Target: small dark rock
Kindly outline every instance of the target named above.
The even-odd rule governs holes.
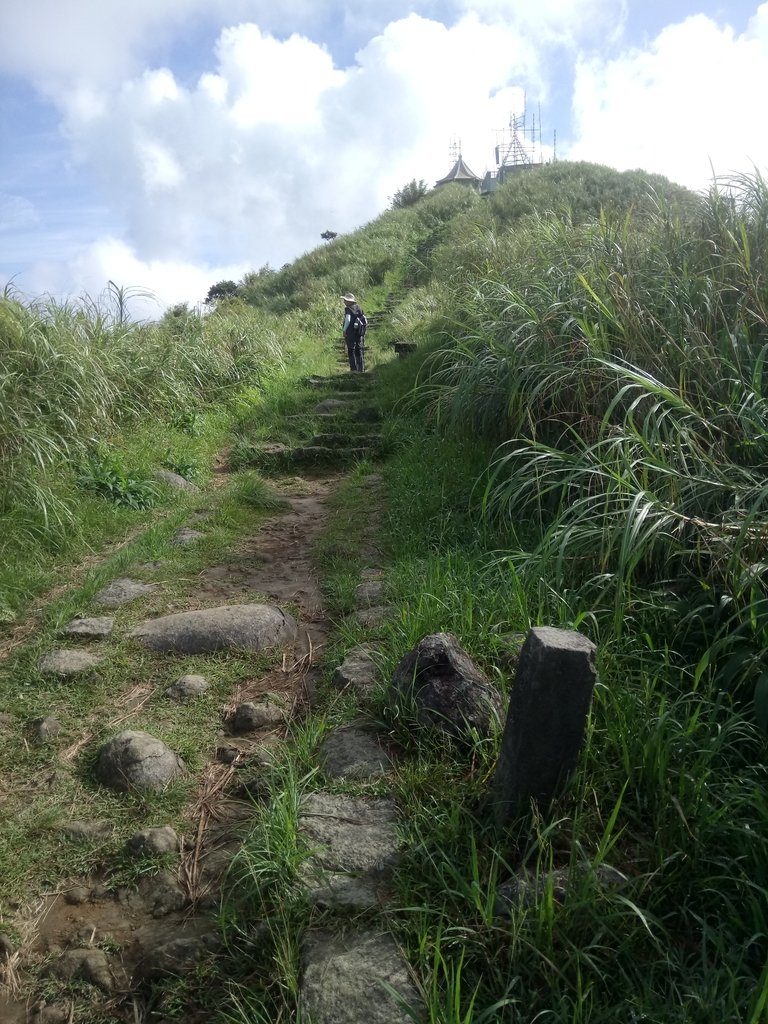
[[[181,475],[166,469],[159,469],[153,473],[153,478],[159,482],[175,490],[190,493],[198,493],[199,489],[196,485]]]
[[[255,731],[265,728],[275,728],[285,723],[285,710],[276,704],[265,701],[242,703],[236,708],[231,721],[232,732],[243,733]]]
[[[108,637],[112,632],[115,620],[111,617],[101,617],[87,618],[83,617],[71,620],[64,628],[64,634],[76,636],[86,639],[100,639]]]
[[[64,898],[66,902],[71,905],[80,905],[87,902],[91,895],[91,891],[88,887],[80,885],[76,885],[64,891]]]
[[[153,827],[140,831],[130,838],[126,844],[126,849],[131,855],[143,857],[169,853],[177,853],[180,849],[181,844],[178,836],[174,829],[167,825],[163,826]]]
[[[145,596],[154,592],[156,585],[143,583],[126,578],[113,581],[96,594],[94,600],[95,604],[105,607],[116,607],[129,602],[139,597]]]
[[[101,663],[101,657],[79,650],[72,650],[58,649],[50,652],[38,661],[38,669],[42,674],[58,676],[64,678],[92,671]]]
[[[82,980],[94,985],[106,992],[112,992],[115,986],[114,978],[110,970],[106,955],[103,950],[92,948],[85,949],[73,949],[64,952],[61,957],[50,965],[48,972],[65,981]]]
[[[15,954],[14,946],[8,935],[4,933],[0,933],[0,964],[7,961]]]
[[[221,947],[221,940],[214,932],[201,935],[177,938],[154,947],[148,950],[142,965],[142,973],[147,977],[156,977],[169,974],[182,975],[191,971],[203,959],[218,951]]]
[[[165,695],[174,700],[180,702],[184,702],[198,696],[202,695],[208,691],[209,685],[206,679],[202,675],[189,674],[183,676],[172,685],[165,690]]]
[[[143,878],[139,886],[139,892],[146,905],[154,917],[158,918],[183,908],[187,902],[187,898],[180,885],[176,875],[169,871],[162,871],[155,875]]]
[[[58,736],[61,730],[61,724],[57,718],[49,715],[36,720],[32,723],[33,735],[36,742],[43,744]]]
[[[181,527],[174,535],[171,542],[174,546],[187,546],[195,543],[204,538],[205,534],[199,531],[186,527]]]
[[[112,823],[105,820],[88,821],[84,820],[74,820],[62,826],[63,833],[70,839],[77,841],[85,841],[104,840],[111,836],[113,829]]]
[[[69,1024],[72,1020],[71,1011],[71,1007],[69,1003],[57,1002],[49,1005],[42,1006],[37,1009],[35,1017],[33,1018],[34,1024]]]

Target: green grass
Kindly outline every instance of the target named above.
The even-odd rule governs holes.
[[[262,779],[263,794],[221,910],[230,956],[184,985],[165,987],[156,997],[164,1016],[181,1020],[191,998],[227,1024],[296,1020],[301,933],[310,925],[336,921],[309,907],[295,877],[303,852],[297,832],[298,800],[309,787],[396,794],[404,853],[382,918],[403,946],[423,992],[429,1024],[614,1024],[762,1024],[768,1008],[768,815],[766,754],[768,610],[764,558],[768,421],[764,369],[768,324],[765,288],[768,193],[760,175],[724,182],[698,197],[649,175],[563,162],[516,177],[485,203],[466,190],[442,189],[276,271],[249,274],[206,327],[215,365],[203,362],[200,321],[171,322],[145,339],[154,358],[167,343],[180,380],[147,399],[169,425],[144,462],[139,442],[117,446],[122,466],[144,479],[151,461],[210,466],[195,437],[211,396],[235,379],[233,466],[244,471],[221,504],[198,551],[170,551],[164,546],[182,511],[160,505],[163,518],[135,547],[136,558],[168,557],[162,601],[181,600],[198,572],[275,503],[254,456],[262,442],[300,443],[329,427],[306,415],[323,395],[299,384],[304,376],[338,370],[338,295],[352,288],[371,312],[386,302],[390,313],[370,339],[380,385],[376,400],[388,413],[386,466],[358,465],[340,488],[314,558],[335,623],[314,705]],[[332,690],[330,673],[351,645],[371,642],[385,681],[405,652],[427,632],[450,630],[502,692],[511,686],[521,634],[536,623],[579,629],[597,642],[599,675],[578,768],[550,808],[533,809],[500,833],[488,804],[499,737],[468,747],[427,731],[383,688],[368,702]],[[0,423],[0,438],[24,438],[21,480],[39,519],[6,520],[49,544],[66,533],[71,498],[30,468],[85,454],[92,423],[106,423],[101,440],[116,436],[98,362],[78,364],[69,341],[61,358],[68,416],[86,426],[45,437],[26,421]],[[109,670],[90,688],[47,687],[33,667],[54,628],[133,557],[125,550],[50,606],[40,637],[18,656],[6,705],[26,720],[57,701],[72,708],[72,734],[135,676],[159,689],[172,680],[169,665],[118,643]],[[364,713],[399,755],[392,778],[369,787],[332,783],[317,771],[317,748],[328,729]],[[14,881],[42,877],[59,851],[50,838],[63,806],[34,791],[13,822],[9,848],[29,850],[11,869]],[[87,782],[90,746],[67,776],[61,792],[97,813],[114,814],[119,831],[178,813],[187,793],[182,782],[162,798],[116,806]],[[2,384],[23,408],[44,412],[49,350],[62,318],[44,312],[22,348],[19,310],[6,304],[0,311],[6,344],[39,360],[41,386],[23,402],[17,376]],[[209,705],[167,710],[151,704],[156,727],[197,766],[216,733]],[[383,626],[368,630],[348,617],[362,568],[380,562],[393,611]],[[498,888],[521,870],[529,874],[535,898],[497,911]],[[246,669],[239,661],[202,660],[219,700]],[[52,770],[52,751],[29,748],[21,760],[33,779]],[[150,513],[112,507],[114,537]],[[73,872],[115,851],[66,851]],[[126,358],[121,318],[97,324]],[[28,572],[26,591],[54,578],[45,558]],[[157,364],[151,358],[120,414],[127,416]],[[393,361],[386,344],[416,340],[416,355]],[[565,902],[557,899],[552,871],[572,872]],[[77,406],[77,373],[94,381],[88,400]],[[598,881],[605,866],[627,876],[617,887]],[[273,345],[286,352],[286,371],[274,372]],[[19,516],[21,488],[1,513]],[[382,475],[380,494],[364,481],[372,471]],[[6,597],[10,616],[22,601]]]

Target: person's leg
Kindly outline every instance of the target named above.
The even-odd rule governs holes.
[[[356,367],[356,360],[354,348],[354,340],[347,340],[346,344],[347,344],[348,357],[350,369],[350,371],[354,371]]]
[[[363,368],[363,360],[361,342],[358,337],[355,342],[354,351],[354,358],[355,364],[354,369],[359,372],[361,372]]]

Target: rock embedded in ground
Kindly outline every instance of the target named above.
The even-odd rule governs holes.
[[[386,798],[358,798],[341,795],[314,793],[303,797],[299,814],[299,831],[312,853],[301,866],[300,875],[313,903],[325,907],[344,907],[350,909],[368,909],[378,905],[380,889],[389,882],[392,870],[400,858],[399,843],[396,830],[396,806],[393,800]]]
[[[220,950],[222,941],[215,932],[211,931],[202,934],[178,937],[146,948],[140,972],[145,978],[157,978],[166,975],[182,976],[195,970],[200,962]]]
[[[392,937],[382,932],[348,932],[342,936],[319,930],[309,932],[302,946],[302,977],[300,989],[300,1008],[302,1018],[314,1024],[410,1024],[420,1018],[421,999],[411,978],[408,966]],[[392,989],[414,1012],[409,1013],[392,993]]]
[[[233,733],[244,733],[256,731],[265,728],[276,728],[285,723],[285,708],[280,704],[264,700],[256,702],[244,702],[235,709],[230,723]]]
[[[174,700],[180,702],[184,702],[205,694],[209,689],[209,685],[207,681],[203,676],[194,674],[188,674],[181,677],[173,684],[164,691],[165,695]]]
[[[497,886],[494,907],[494,917],[507,917],[510,912],[522,906],[527,908],[534,907],[547,897],[550,890],[554,900],[559,903],[565,903],[573,886],[587,881],[597,888],[607,889],[620,887],[627,883],[627,877],[619,871],[607,865],[600,865],[596,868],[587,864],[576,867],[575,873],[569,868],[556,868],[550,871],[538,874],[534,871],[522,870],[519,874]]]
[[[412,701],[419,722],[436,728],[450,735],[470,737],[474,733],[486,738],[498,728],[503,709],[502,697],[451,634],[440,633],[426,636],[400,662],[394,672],[390,686],[392,703],[408,706]]]
[[[361,608],[353,612],[353,617],[362,625],[366,628],[375,629],[382,625],[391,615],[394,610],[389,606],[379,605],[371,607]]]
[[[115,989],[115,980],[110,969],[106,954],[103,950],[94,948],[81,948],[64,951],[60,957],[49,965],[49,973],[58,978],[67,982],[71,981],[82,980],[94,985],[103,991],[109,993]]]
[[[386,592],[386,584],[381,580],[367,580],[357,586],[355,590],[355,602],[358,608],[369,609],[381,604]]]
[[[378,687],[379,679],[379,672],[368,648],[360,646],[349,651],[341,665],[335,669],[333,677],[333,685],[340,689],[349,688],[362,696],[367,696]]]
[[[184,908],[188,902],[187,898],[175,874],[168,870],[159,872],[155,875],[146,876],[139,882],[139,892],[145,904],[154,918],[162,917]]]
[[[159,482],[175,490],[190,493],[199,493],[199,487],[181,475],[166,469],[159,469],[153,473],[153,478]]]
[[[13,956],[15,951],[14,946],[9,936],[4,933],[0,933],[0,963],[6,962]]]
[[[40,673],[65,678],[93,671],[103,661],[101,657],[82,650],[57,649],[48,653],[38,662],[38,669]]]
[[[61,826],[62,832],[70,839],[76,841],[90,841],[107,839],[112,835],[113,825],[110,821],[101,819],[92,821],[84,820],[73,820]]]
[[[181,846],[180,840],[174,829],[167,825],[152,827],[141,831],[135,834],[126,842],[126,851],[133,856],[141,857],[172,853],[177,853]]]
[[[124,731],[111,739],[102,748],[95,767],[95,775],[99,782],[118,791],[139,790],[160,790],[185,770],[179,756],[160,740],[144,732],[136,731]]]
[[[146,584],[126,578],[122,578],[113,581],[103,588],[93,599],[93,603],[105,607],[117,607],[141,597],[146,596],[154,592],[157,584]]]
[[[49,715],[35,720],[32,724],[32,730],[34,738],[37,743],[43,744],[57,737],[61,731],[61,723],[55,716]]]
[[[172,545],[181,547],[191,545],[204,538],[206,534],[188,527],[180,527],[174,534],[171,540]]]
[[[84,904],[91,898],[91,888],[81,885],[72,885],[63,892],[65,902],[72,906]]]
[[[223,650],[238,650],[257,651],[287,647],[297,638],[296,620],[276,606],[263,604],[234,605],[173,614],[141,622],[130,634],[154,651],[191,654],[208,653]]]
[[[103,616],[105,617],[77,618],[70,621],[64,628],[64,634],[80,637],[84,639],[100,639],[108,637],[112,632],[114,625],[114,617]]]
[[[36,1007],[30,1020],[30,1024],[71,1024],[72,1020],[72,1008],[71,1004],[68,1000],[67,1002],[56,1002]]]
[[[335,778],[366,779],[385,775],[391,768],[391,759],[373,734],[353,726],[334,730],[325,737],[320,748],[320,758],[324,772],[329,776]]]

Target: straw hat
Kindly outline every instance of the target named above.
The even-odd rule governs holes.
[[[351,293],[347,293],[341,297],[345,303],[355,303],[357,298]]]

